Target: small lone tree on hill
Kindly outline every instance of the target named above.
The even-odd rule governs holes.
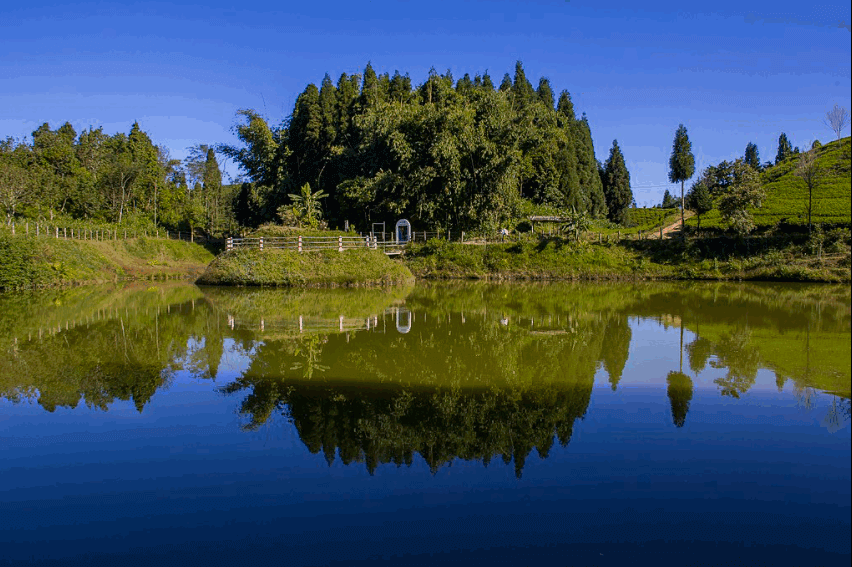
[[[817,186],[824,176],[825,172],[821,165],[817,162],[816,149],[813,149],[800,156],[795,175],[804,181],[808,189],[809,198],[808,201],[808,229],[810,234],[812,231],[812,219],[813,189]]]
[[[713,209],[713,200],[709,190],[706,185],[703,179],[693,184],[687,196],[687,204],[691,210],[695,211],[698,220],[697,231],[700,231],[701,216]]]
[[[826,113],[825,123],[829,128],[833,130],[836,135],[838,140],[841,138],[841,133],[849,124],[849,115],[845,108],[835,105],[833,109]]]
[[[672,153],[670,158],[669,179],[672,183],[681,183],[681,234],[685,236],[684,217],[685,204],[684,201],[684,182],[693,176],[695,169],[695,162],[694,157],[691,151],[691,143],[689,140],[686,127],[681,123],[676,132],[674,140]]]

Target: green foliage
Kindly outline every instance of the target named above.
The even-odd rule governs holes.
[[[709,212],[713,209],[714,204],[712,196],[709,190],[703,180],[699,180],[693,184],[689,192],[686,197],[686,204],[687,208],[695,212],[698,220],[698,231],[700,228],[701,216]]]
[[[586,211],[591,217],[602,217],[607,211],[587,120],[577,120],[566,91],[560,96],[558,109],[554,109],[553,89],[545,78],[534,91],[519,61],[513,79],[507,75],[498,91],[487,74],[471,79],[468,74],[455,82],[450,72],[439,75],[433,68],[423,84],[413,87],[409,78],[398,73],[380,75],[368,64],[361,82],[342,74],[335,87],[326,75],[319,90],[310,84],[296,101],[291,120],[278,127],[269,127],[254,111],[241,111],[249,125],[236,127],[243,146],[218,148],[238,163],[253,185],[239,194],[234,211],[241,223],[254,226],[274,219],[287,194],[297,194],[306,183],[328,196],[322,216],[333,226],[349,222],[367,231],[372,222],[406,218],[416,226],[457,231],[470,231],[515,217],[522,201]]]
[[[744,235],[753,231],[756,226],[752,218],[751,209],[760,207],[765,199],[765,192],[760,183],[758,174],[741,160],[735,162],[733,169],[734,182],[726,189],[719,200],[718,205],[721,214],[731,228],[739,235]]]
[[[794,153],[792,146],[785,133],[782,133],[779,137],[778,144],[778,148],[775,160],[775,164],[777,165],[783,162],[792,156]]]
[[[750,211],[757,229],[770,229],[777,226],[798,227],[807,227],[809,193],[807,184],[795,174],[800,157],[764,169],[760,175],[761,184],[766,192],[766,198],[761,208]],[[852,197],[852,185],[850,181],[850,137],[825,144],[815,150],[816,161],[825,173],[813,195],[812,206],[812,224],[849,225],[852,220],[849,204]],[[701,179],[707,179],[707,170],[727,170],[724,175],[720,174],[718,178],[727,180],[723,185],[708,185],[714,198],[718,198],[724,186],[732,179],[730,163],[724,162],[715,168],[707,168]],[[718,229],[726,228],[726,223],[715,208],[700,220],[703,227]],[[688,224],[694,223],[697,219],[689,219]]]
[[[310,183],[306,183],[301,188],[301,194],[288,194],[292,201],[292,208],[295,215],[301,226],[301,222],[306,223],[309,227],[314,229],[318,228],[319,222],[322,217],[322,209],[320,200],[328,196],[320,190],[311,193]]]
[[[620,149],[615,139],[603,170],[602,177],[603,192],[606,198],[609,221],[620,224],[625,224],[628,210],[633,201],[632,191],[630,187],[630,176]]]
[[[687,131],[685,126],[681,124],[676,131],[669,163],[669,180],[673,183],[682,183],[691,178],[694,173],[694,158],[691,148],[691,143],[688,137]]]
[[[745,150],[744,158],[744,162],[748,165],[754,168],[759,170],[761,166],[758,149],[757,145],[751,142],[749,142]]]

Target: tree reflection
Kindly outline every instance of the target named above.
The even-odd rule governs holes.
[[[585,415],[591,395],[592,383],[526,389],[516,388],[498,388],[475,391],[455,389],[416,389],[400,387],[330,386],[300,384],[287,387],[281,380],[255,380],[242,404],[242,413],[250,415],[250,429],[265,422],[277,408],[291,420],[307,448],[314,454],[322,453],[330,465],[338,455],[343,464],[362,463],[372,475],[380,464],[411,465],[416,454],[422,457],[433,474],[456,459],[481,461],[486,465],[497,456],[507,463],[513,462],[516,476],[520,479],[527,457],[535,448],[540,458],[547,458],[555,439],[564,447],[570,442],[575,420]],[[236,393],[249,385],[238,381],[224,388],[225,393]]]

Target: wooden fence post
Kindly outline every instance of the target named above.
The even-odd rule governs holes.
[[[260,237],[259,240],[259,249],[262,250],[263,250],[264,246],[263,239],[263,237]]]
[[[338,236],[338,252],[343,252],[343,243],[342,236]]]
[[[226,250],[229,251],[233,249],[232,237],[228,237],[226,240]]]
[[[298,240],[297,251],[301,253],[302,251],[302,245],[303,241],[302,240],[302,236],[298,236]]]
[[[660,238],[662,241],[663,237],[663,227],[661,224],[660,229]]]

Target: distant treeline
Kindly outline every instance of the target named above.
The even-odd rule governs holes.
[[[614,144],[617,166],[624,170],[607,176],[595,157],[590,129],[585,115],[578,120],[568,91],[556,96],[547,78],[541,78],[534,89],[518,61],[513,78],[507,73],[497,87],[488,73],[455,80],[449,71],[440,76],[433,69],[425,81],[416,88],[407,74],[377,74],[369,63],[362,76],[343,73],[335,84],[327,73],[319,87],[310,83],[297,98],[291,117],[278,126],[270,125],[256,110],[240,110],[242,122],[235,127],[242,146],[221,145],[217,149],[240,165],[247,178],[234,206],[240,224],[255,225],[285,215],[290,195],[306,185],[327,195],[321,205],[331,226],[341,226],[346,219],[358,225],[404,217],[421,226],[457,229],[496,225],[529,209],[529,202],[586,213],[592,217],[618,218],[633,200],[620,151]],[[604,184],[607,178],[615,180],[629,193],[609,199]]]

